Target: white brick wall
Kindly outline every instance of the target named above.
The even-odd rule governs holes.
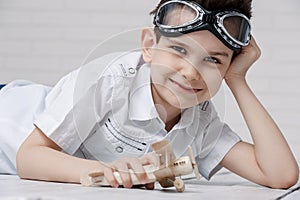
[[[147,14],[156,5],[157,0],[140,1],[136,0],[130,0],[126,2],[127,6],[124,6],[124,1],[118,0],[107,1],[91,0],[28,0],[24,1],[20,0],[0,0],[0,82],[7,82],[16,79],[28,79],[39,82],[49,84],[53,84],[63,75],[73,69],[77,68],[92,49],[98,44],[111,36],[130,29],[141,27],[151,24],[151,19]],[[122,45],[125,47],[131,41],[125,41]]]
[[[147,14],[159,0],[113,0],[109,1],[87,0],[0,0],[0,82],[6,82],[17,78],[28,79],[47,84],[54,84],[61,76],[78,67],[91,50],[99,43],[113,35],[123,31],[151,24],[151,19]],[[299,145],[299,140],[295,137],[300,129],[299,117],[300,109],[300,81],[298,77],[300,72],[300,55],[299,51],[300,43],[299,37],[300,33],[300,4],[298,0],[255,0],[253,6],[254,10],[252,23],[254,29],[253,33],[262,50],[262,57],[249,72],[248,77],[249,82],[258,97],[269,110],[271,114],[278,123],[291,143],[294,151]],[[227,91],[225,120],[248,141],[248,132],[230,93]],[[137,45],[138,41],[125,41],[121,44],[124,49]],[[117,50],[120,45],[116,39],[112,48]]]

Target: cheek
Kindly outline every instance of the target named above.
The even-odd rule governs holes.
[[[169,73],[166,67],[162,66],[163,65],[151,64],[151,80],[152,84],[159,85],[164,85],[166,81],[166,78],[170,75],[168,75]]]
[[[177,55],[171,52],[171,50],[166,48],[167,47],[162,47],[158,46],[153,52],[152,57],[152,64],[157,65],[166,66],[164,67],[173,68],[175,69],[179,61],[182,60],[182,57],[180,57]]]
[[[224,78],[230,66],[230,62],[227,63],[229,64],[226,64],[219,70],[222,77],[223,78]]]
[[[216,69],[208,69],[210,70],[205,70],[201,72],[202,77],[205,83],[209,93],[210,93],[210,96],[214,96],[216,94],[220,87],[222,83],[223,79],[225,73]]]
[[[155,62],[157,63],[152,62],[151,65],[151,76],[152,80],[161,80],[168,79],[168,78],[173,76],[177,73],[176,69],[172,67],[174,64],[173,65],[169,63],[165,63],[159,62],[161,63]]]

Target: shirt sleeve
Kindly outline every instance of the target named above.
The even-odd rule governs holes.
[[[231,129],[227,124],[221,121],[215,108],[212,102],[208,102],[206,107],[200,111],[201,121],[203,128],[201,132],[195,140],[196,160],[200,174],[208,180],[218,171],[222,168],[220,163],[225,156],[233,146],[242,139],[234,132]]]
[[[224,124],[222,131],[222,132],[215,145],[209,153],[205,156],[204,157],[196,156],[196,160],[200,174],[208,180],[217,172],[223,167],[219,164],[225,156],[234,145],[240,141],[241,141],[240,137],[230,129],[230,127],[226,124]]]
[[[110,107],[111,95],[109,95],[112,91],[112,77],[107,75],[108,71],[103,72],[104,66],[101,66],[101,60],[97,60],[69,74],[59,81],[47,96],[45,102],[45,110],[35,118],[34,122],[35,126],[42,130],[48,137],[61,147],[63,151],[71,155],[75,153],[85,139],[86,139],[97,122],[106,114]]]

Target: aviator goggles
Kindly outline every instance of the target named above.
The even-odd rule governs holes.
[[[177,0],[171,0],[161,5],[158,10],[154,18],[154,24],[158,29],[161,34],[168,37],[176,37],[188,33],[201,30],[208,30],[216,36],[220,40],[229,48],[235,51],[240,50],[244,46],[248,46],[251,36],[251,29],[250,20],[243,14],[240,11],[232,9],[227,9],[215,11],[209,11],[205,9],[200,5],[194,2],[189,1]]]

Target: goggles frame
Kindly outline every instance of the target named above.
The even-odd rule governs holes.
[[[153,23],[158,29],[161,34],[168,37],[175,37],[192,32],[203,30],[209,30],[229,48],[235,51],[240,50],[243,46],[247,46],[249,44],[251,36],[251,26],[250,21],[247,16],[246,16],[239,11],[235,9],[226,9],[213,11],[209,11],[205,9],[197,3],[189,1],[179,0],[172,0],[162,4],[158,9],[154,17]],[[184,23],[180,25],[166,25],[161,23],[161,11],[166,5],[176,3],[188,6],[190,8],[195,11],[196,15],[193,20]],[[247,28],[250,30],[244,33],[248,35],[244,36],[245,42],[239,40],[233,37],[226,29],[224,25],[224,20],[229,17],[239,17],[247,23]]]

